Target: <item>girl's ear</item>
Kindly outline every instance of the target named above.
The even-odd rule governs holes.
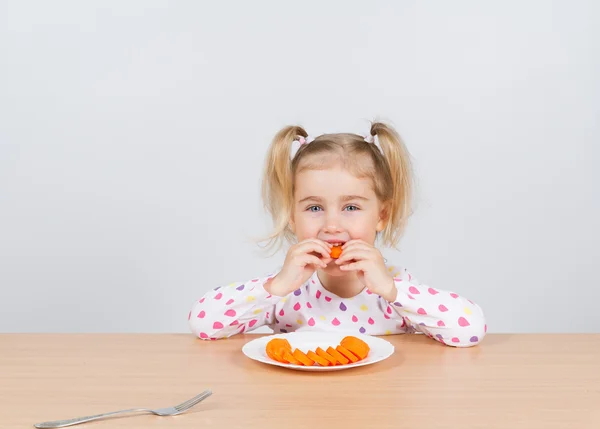
[[[391,205],[388,201],[387,203],[383,203],[380,208],[379,216],[379,220],[376,226],[376,231],[379,232],[383,231],[387,225],[389,221],[390,215]]]

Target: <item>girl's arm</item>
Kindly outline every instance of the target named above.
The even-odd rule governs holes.
[[[398,293],[395,301],[388,306],[392,309],[390,316],[395,314],[403,319],[405,323],[416,331],[421,332],[434,339],[447,345],[458,347],[469,347],[478,344],[485,336],[487,328],[482,310],[477,304],[452,292],[440,290],[421,284],[405,269],[401,269],[393,276]],[[390,314],[390,308],[384,309]]]
[[[264,288],[265,283],[274,276],[269,276],[262,278],[257,278],[245,283],[234,283],[228,286],[217,288],[207,293],[199,300],[195,302],[188,316],[189,325],[193,333],[200,339],[220,339],[256,329],[261,326],[273,324],[275,306],[282,298],[268,293]]]

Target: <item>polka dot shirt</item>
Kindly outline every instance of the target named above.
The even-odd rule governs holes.
[[[398,293],[395,302],[390,302],[366,289],[352,298],[342,298],[326,290],[320,282],[316,273],[302,286],[285,297],[272,296],[262,287],[273,275],[214,289],[195,302],[188,316],[189,324],[193,333],[201,339],[219,339],[250,331],[262,326],[268,326],[276,333],[312,330],[383,335],[411,333],[422,333],[439,342],[456,347],[468,347],[478,344],[483,338],[487,329],[481,308],[471,301],[455,293],[432,288],[421,284],[405,269],[387,266],[394,278]]]

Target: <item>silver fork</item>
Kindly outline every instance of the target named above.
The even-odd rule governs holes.
[[[155,409],[140,408],[123,410],[95,415],[62,420],[51,421],[40,423],[33,425],[37,428],[56,428],[65,427],[91,421],[105,418],[105,417],[136,412],[146,412],[161,416],[172,416],[180,414],[188,410],[211,395],[213,394],[209,389],[200,394],[178,405],[172,407]]]

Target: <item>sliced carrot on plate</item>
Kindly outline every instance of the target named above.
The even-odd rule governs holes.
[[[360,359],[365,359],[369,353],[370,349],[367,343],[360,339],[356,337],[352,336],[345,336],[340,343],[340,345],[350,351]]]
[[[316,350],[316,354],[321,357],[327,360],[331,365],[335,365],[337,364],[337,360],[321,348],[319,346]]]
[[[300,350],[299,349],[295,349],[293,353],[293,356],[305,366],[313,366],[315,362],[312,360],[305,354]]]
[[[351,362],[354,363],[359,361],[359,358],[357,357],[351,352],[342,346],[340,345],[336,347],[336,350],[345,357]]]
[[[285,350],[283,352],[283,360],[288,363],[296,365],[302,365],[302,363],[295,358],[289,351]]]
[[[307,353],[307,357],[311,359],[315,362],[319,364],[321,366],[330,366],[330,362],[326,359],[314,353],[313,351],[309,350]]]
[[[267,356],[274,360],[284,363],[289,363],[283,359],[283,351],[286,350],[290,352],[292,351],[291,346],[287,340],[283,339],[276,338],[268,342],[266,346],[266,350]]]
[[[328,354],[335,358],[337,362],[343,365],[347,365],[350,361],[342,355],[336,350],[331,347],[329,347],[326,351]]]

